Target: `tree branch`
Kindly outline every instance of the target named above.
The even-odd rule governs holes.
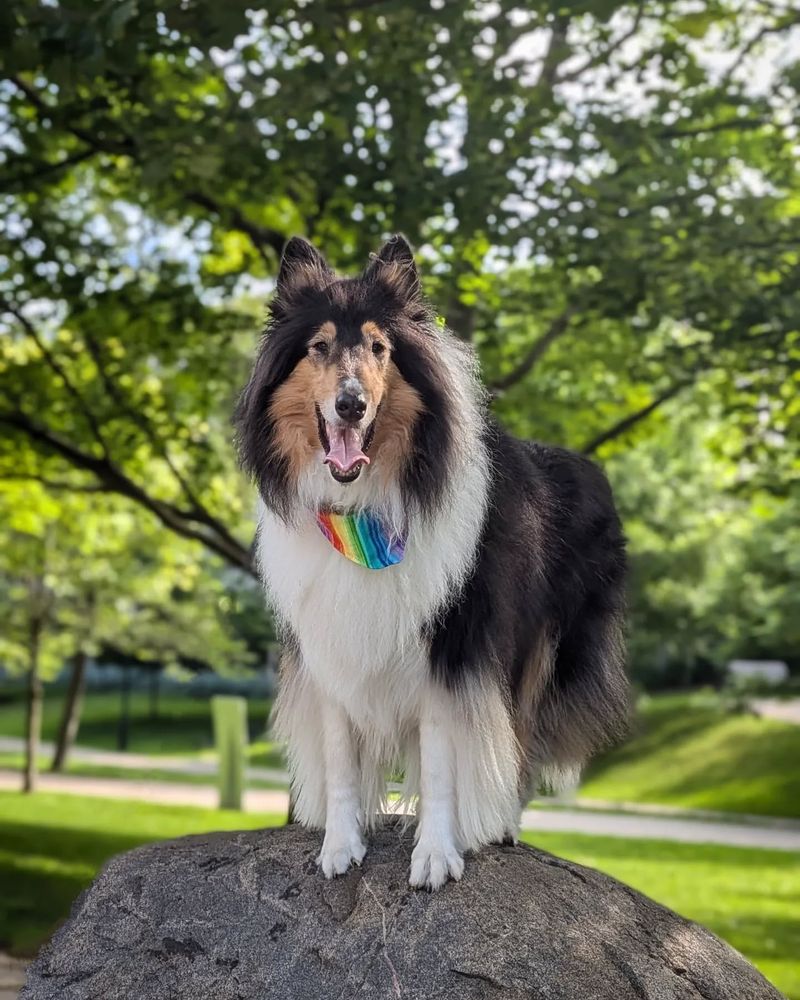
[[[271,248],[279,257],[286,239],[285,235],[268,227],[262,226],[246,218],[238,208],[225,206],[222,202],[203,192],[193,191],[183,194],[185,200],[215,214],[226,224],[249,237],[267,266],[271,267],[273,262],[266,250]],[[139,152],[134,137],[122,131],[122,139],[111,142],[105,139],[100,141],[90,130],[58,121],[59,126],[86,144],[93,151],[129,155],[136,161]],[[35,107],[41,117],[57,118],[60,109],[47,103],[34,88],[16,74],[9,78]]]
[[[33,340],[48,366],[62,382],[69,395],[74,399],[92,434],[102,450],[104,455],[108,456],[108,447],[100,429],[98,421],[81,393],[70,379],[63,367],[47,346],[30,320],[16,307],[3,298],[0,298],[0,308],[16,318],[28,336]]]
[[[616,51],[638,31],[644,11],[644,4],[641,0],[630,28],[619,36],[599,53],[586,60],[580,67],[567,73],[558,74],[555,79],[556,84],[571,82],[583,75],[586,71],[604,63]]]
[[[182,537],[200,542],[227,562],[257,578],[252,553],[227,533],[223,535],[215,530],[203,531],[202,519],[194,511],[182,509],[168,502],[152,497],[107,457],[99,458],[84,451],[55,431],[22,412],[0,412],[0,423],[19,430],[41,447],[64,458],[75,467],[92,473],[108,492],[119,494],[135,502],[152,513],[167,527]]]
[[[40,475],[30,474],[5,475],[0,473],[0,482],[10,482],[27,483],[34,482],[40,484],[49,490],[76,493],[105,493],[110,492],[102,483],[86,484],[76,483],[65,480],[52,480]]]
[[[112,401],[145,435],[155,450],[165,462],[179,484],[186,494],[188,500],[194,505],[198,505],[197,499],[190,487],[173,462],[166,445],[158,436],[150,423],[136,407],[131,406],[105,368],[100,347],[96,340],[84,330],[83,337],[107,394]]]
[[[625,434],[637,424],[652,414],[664,403],[673,397],[690,383],[683,381],[673,385],[659,395],[647,405],[622,418],[612,425],[608,429],[592,438],[580,449],[581,453],[588,455],[593,453],[606,443]]]
[[[180,486],[191,506],[187,513],[192,519],[205,525],[214,531],[229,545],[235,547],[240,544],[229,531],[226,525],[211,513],[202,503],[188,481],[175,464],[167,446],[155,430],[152,425],[136,407],[130,405],[118,386],[109,375],[104,364],[100,347],[93,337],[84,331],[83,335],[98,372],[108,395],[116,405],[145,435],[157,454],[161,457]]]
[[[670,128],[657,133],[659,138],[689,138],[709,133],[714,133],[731,129],[736,130],[754,130],[770,124],[770,119],[764,118],[736,117],[717,122],[686,129]]]
[[[506,374],[488,385],[493,394],[498,395],[503,393],[525,377],[554,342],[565,333],[568,328],[570,320],[578,310],[577,305],[570,305],[553,320],[548,328],[533,344],[517,365]]]
[[[48,104],[35,89],[18,75],[12,75],[8,77],[36,108],[40,117],[48,117],[69,133],[82,141],[96,151],[133,154],[136,150],[132,137],[123,134],[122,142],[110,143],[106,141],[100,144],[94,135],[89,131],[73,124],[65,124],[57,120],[61,109],[56,105]]]
[[[800,15],[785,8],[776,12],[786,18],[777,24],[765,24],[748,40],[736,55],[732,63],[720,80],[719,87],[724,90],[729,83],[734,73],[760,42],[770,35],[779,33],[795,25],[800,23]]]
[[[95,149],[85,149],[64,157],[60,161],[44,163],[33,169],[8,177],[5,182],[6,188],[15,188],[27,185],[34,181],[38,182],[52,174],[85,161],[97,154]]]
[[[273,261],[267,252],[268,248],[273,250],[279,259],[286,241],[286,236],[278,231],[258,225],[245,217],[239,209],[226,206],[211,196],[199,191],[186,192],[185,196],[188,201],[216,214],[219,218],[233,229],[243,233],[249,237],[268,267],[272,267]]]

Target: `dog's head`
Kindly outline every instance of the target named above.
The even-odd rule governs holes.
[[[394,236],[356,278],[338,278],[312,244],[296,237],[288,242],[283,255],[269,322],[251,378],[240,400],[235,418],[242,464],[256,478],[266,503],[283,515],[287,515],[300,478],[311,469],[326,468],[326,475],[342,487],[371,476],[384,491],[391,479],[403,489],[414,479],[414,492],[424,498],[436,490],[436,465],[445,462],[449,442],[448,389],[437,358],[438,329],[422,296],[412,252],[404,237]]]

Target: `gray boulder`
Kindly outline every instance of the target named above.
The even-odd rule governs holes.
[[[685,920],[609,877],[526,846],[490,847],[468,861],[463,881],[431,895],[407,887],[412,836],[391,825],[374,837],[363,867],[328,883],[315,870],[320,837],[294,826],[281,829],[190,837],[144,847],[111,861],[31,968],[20,1000],[330,1000],[356,997],[449,1000],[546,998],[550,1000],[765,1000],[781,996],[742,956],[703,928]]]

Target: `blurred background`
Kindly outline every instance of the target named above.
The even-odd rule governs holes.
[[[639,703],[631,740],[596,763],[572,799],[536,805],[525,839],[612,873],[727,938],[792,998],[800,998],[800,181],[800,11],[792,0],[537,3],[356,0],[286,0],[257,10],[238,0],[10,0],[0,10],[0,893],[0,996],[13,996],[22,959],[35,953],[107,856],[143,842],[199,830],[284,822],[287,796],[282,754],[266,730],[278,651],[252,565],[254,494],[236,469],[230,415],[253,353],[285,239],[303,233],[346,273],[359,269],[387,235],[400,230],[416,245],[427,291],[447,323],[478,350],[497,417],[516,434],[568,446],[597,458],[612,479],[630,543],[630,665]],[[246,810],[218,810],[211,696],[247,698]]]

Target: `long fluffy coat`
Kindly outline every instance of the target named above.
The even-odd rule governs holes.
[[[558,784],[576,774],[590,755],[622,732],[626,716],[622,631],[625,562],[623,536],[607,482],[595,464],[566,450],[514,440],[489,417],[472,352],[437,321],[421,294],[413,258],[406,242],[394,237],[357,279],[339,279],[310,245],[295,239],[287,246],[268,329],[236,415],[241,461],[260,486],[259,561],[267,592],[283,629],[286,647],[275,714],[277,731],[287,744],[298,819],[327,831],[319,861],[327,876],[364,857],[363,835],[385,803],[387,774],[392,767],[404,767],[408,800],[419,798],[418,842],[412,858],[411,883],[435,887],[463,870],[462,852],[516,833],[521,807],[538,784]],[[375,512],[407,540],[403,562],[377,571],[352,563],[332,548],[316,524],[315,513],[325,509]],[[343,433],[329,397],[345,384],[363,391],[367,414],[356,438],[364,448],[352,482],[340,482],[325,462],[328,432]]]

